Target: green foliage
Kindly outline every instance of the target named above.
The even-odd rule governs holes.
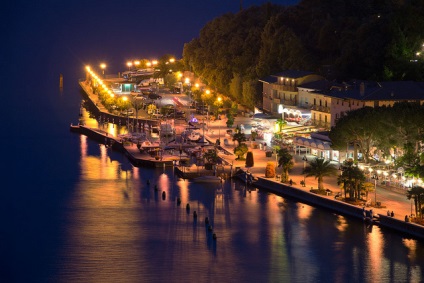
[[[216,164],[219,158],[217,153],[215,149],[211,149],[207,151],[203,154],[203,157],[206,161],[206,163]]]
[[[239,127],[238,130],[236,127],[236,131],[233,136],[233,141],[237,141],[240,146],[243,142],[247,141],[246,135],[244,133],[240,132],[240,131]]]
[[[309,162],[309,169],[307,173],[306,172],[306,177],[314,176],[318,181],[318,189],[320,190],[324,190],[323,183],[323,178],[325,177],[332,176],[336,176],[337,174],[337,170],[332,164],[331,166],[330,160],[326,160],[322,158],[315,158],[315,159]]]
[[[423,218],[423,214],[424,196],[424,188],[419,186],[415,186],[407,191],[407,199],[412,199],[414,200],[415,214],[418,217]]]
[[[287,182],[289,179],[289,170],[293,168],[294,166],[293,157],[289,152],[287,148],[280,148],[277,153],[278,159],[278,167],[282,167],[283,169],[282,177],[281,181],[283,182]]]
[[[384,1],[378,4],[374,1],[363,1],[347,0],[345,1],[303,1],[289,8],[268,3],[243,10],[235,14],[226,14],[207,23],[200,32],[199,36],[184,46],[183,55],[184,64],[205,80],[208,85],[225,95],[251,106],[252,96],[242,82],[256,81],[260,78],[286,69],[309,70],[321,70],[323,74],[331,79],[336,78],[342,79],[349,78],[383,80],[383,79],[424,81],[424,56],[415,54],[422,51],[422,26],[424,26],[424,5],[418,1]],[[250,99],[245,102],[238,97],[242,94]],[[329,73],[322,66],[329,66]]]
[[[234,148],[234,154],[238,157],[235,159],[242,160],[244,159],[244,155],[248,152],[248,148],[246,144],[243,143]]]
[[[399,102],[390,107],[377,107],[375,108],[367,107],[348,112],[346,116],[342,117],[333,128],[330,133],[333,148],[345,151],[348,145],[356,144],[359,150],[363,154],[365,162],[369,162],[374,148],[379,148],[386,155],[396,152],[400,150],[402,154],[396,153],[401,156],[396,159],[396,166],[414,166],[420,162],[419,155],[421,151],[420,141],[424,138],[424,107],[418,103]]]
[[[232,114],[231,113],[227,113],[227,120],[226,124],[228,128],[231,128],[233,126],[234,122],[234,118]]]
[[[345,194],[349,193],[350,198],[359,200],[361,191],[364,187],[363,186],[366,178],[364,173],[359,167],[355,166],[352,161],[348,161],[344,163],[342,174],[338,178],[338,184],[343,186],[345,190]]]
[[[265,169],[265,178],[274,178],[276,173],[275,168],[275,164],[272,162],[268,162]]]

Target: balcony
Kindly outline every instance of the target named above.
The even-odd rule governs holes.
[[[277,84],[273,84],[273,89],[279,90],[280,91],[297,92],[297,87],[293,86],[281,85]]]
[[[331,126],[329,122],[325,122],[317,119],[311,119],[312,125],[316,126],[318,128],[325,128],[326,130],[330,130],[331,128]]]
[[[311,108],[311,110],[313,110],[319,112],[327,113],[331,113],[331,111],[330,107],[326,107],[317,105],[313,105]]]

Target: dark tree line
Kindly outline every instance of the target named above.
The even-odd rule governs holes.
[[[424,37],[421,31],[424,21],[424,0],[409,1],[385,0],[331,0],[327,1],[313,0],[303,0],[298,5],[287,7],[268,3],[258,7],[254,6],[234,14],[226,14],[211,21],[201,30],[199,37],[186,44],[183,53],[183,58],[186,66],[200,76],[214,89],[250,106],[257,104],[261,100],[257,79],[287,69],[307,70],[321,74],[330,79],[347,79],[351,78],[373,80],[423,80]]]

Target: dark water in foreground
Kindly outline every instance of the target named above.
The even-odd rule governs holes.
[[[51,180],[34,186],[34,190],[22,189],[22,195],[17,196],[14,215],[7,217],[11,228],[5,232],[11,242],[3,243],[6,251],[2,266],[6,280],[1,282],[418,282],[423,281],[423,244],[415,240],[407,239],[392,231],[383,231],[378,227],[368,227],[361,222],[261,191],[246,189],[243,184],[228,180],[224,185],[191,183],[173,176],[172,170],[133,168],[123,156],[77,134],[67,133],[67,139],[72,140],[73,148],[67,148],[76,155],[75,165],[79,172],[72,180]],[[214,241],[203,220],[209,218],[218,238]],[[183,201],[179,207],[176,202],[178,196]],[[199,218],[193,219],[193,211],[197,212]],[[190,211],[186,210],[186,203],[190,203]],[[156,183],[159,191],[153,190]]]

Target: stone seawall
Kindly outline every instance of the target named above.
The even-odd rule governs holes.
[[[160,122],[159,120],[144,119],[138,118],[136,119],[132,117],[129,119],[125,116],[115,115],[105,111],[102,111],[96,104],[90,96],[89,91],[91,91],[87,87],[83,82],[79,82],[81,88],[81,92],[86,101],[89,111],[97,117],[101,116],[104,121],[106,120],[110,122],[115,124],[126,125],[127,120],[129,120],[131,124],[140,126],[140,130],[148,126],[150,127],[155,126],[159,126]]]
[[[278,195],[290,197],[310,205],[325,208],[340,214],[354,217],[359,219],[363,219],[363,210],[362,208],[339,201],[326,198],[316,194],[294,188],[265,178],[259,177],[257,181],[253,184],[259,188],[269,191]],[[424,227],[410,222],[401,221],[401,220],[390,217],[384,215],[378,214],[378,224],[383,227],[398,231],[414,238],[424,240]]]
[[[335,200],[331,200],[316,194],[297,189],[286,185],[282,183],[280,183],[260,177],[259,177],[257,181],[253,184],[259,187],[270,191],[279,195],[292,197],[311,205],[318,206],[346,215],[358,218],[363,220],[363,212],[362,208]]]

